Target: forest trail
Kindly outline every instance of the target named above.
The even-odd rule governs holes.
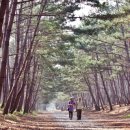
[[[130,119],[121,119],[114,116],[115,117],[109,116],[100,116],[100,114],[95,113],[83,114],[82,120],[81,121],[77,121],[76,118],[76,112],[74,112],[74,116],[73,120],[69,120],[68,117],[68,113],[65,111],[57,111],[55,112],[46,112],[40,113],[36,116],[28,116],[30,115],[21,116],[16,120],[18,121],[13,121],[6,119],[5,120],[0,122],[0,130],[66,130],[64,129],[69,130],[130,130]]]

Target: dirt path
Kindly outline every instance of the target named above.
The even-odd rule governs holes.
[[[115,119],[113,116],[107,116],[101,115],[98,113],[94,113],[90,112],[86,114],[87,113],[84,113],[81,121],[78,120],[77,122],[76,117],[76,113],[74,113],[74,117],[72,121],[68,119],[68,114],[67,112],[63,112],[61,113],[55,113],[54,115],[59,124],[59,125],[64,126],[65,129],[70,130],[74,130],[72,129],[79,130],[130,130],[130,119],[124,119],[118,118],[116,115]]]
[[[36,116],[28,116],[28,115],[20,117],[19,118],[17,121],[13,121],[6,119],[3,122],[1,119],[0,124],[0,130],[66,130],[64,129],[69,130],[130,130],[130,119],[122,119],[117,117],[109,116],[105,116],[101,115],[98,113],[87,113],[87,115],[84,113],[83,117],[81,121],[78,120],[77,122],[76,117],[76,113],[74,113],[74,117],[73,120],[69,120],[68,117],[68,112],[64,112],[58,111],[60,112],[46,112],[39,114]]]

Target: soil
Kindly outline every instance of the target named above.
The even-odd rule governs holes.
[[[96,112],[96,111],[85,112],[85,115],[90,119],[91,119],[102,126],[107,128],[107,127],[111,128],[111,127],[115,128],[119,128],[117,129],[120,130],[122,128],[123,130],[127,130],[128,127],[128,130],[130,130],[130,106],[124,106],[120,107],[118,106],[114,106],[114,110],[112,111],[108,111],[110,110]]]
[[[129,106],[125,106],[123,107],[114,107],[116,108],[112,111],[102,111],[98,112],[92,111],[83,111],[82,116],[82,120],[77,120],[76,117],[76,112],[74,112],[74,115],[73,120],[69,120],[67,111],[61,111],[45,112],[39,113],[35,115],[23,115],[19,114],[3,116],[1,113],[0,120],[0,130],[66,130],[64,129],[69,130],[130,130],[130,118],[127,118],[130,116],[128,116],[130,112],[129,110]]]

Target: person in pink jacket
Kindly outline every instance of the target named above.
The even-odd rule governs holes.
[[[73,115],[74,107],[76,103],[75,102],[73,97],[71,97],[69,102],[68,105],[69,118],[71,121],[73,117]]]

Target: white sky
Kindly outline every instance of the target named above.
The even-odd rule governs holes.
[[[76,13],[74,13],[76,17],[80,16],[84,16],[89,14],[95,11],[95,7],[94,9],[93,7],[82,4],[81,5],[81,9],[76,11],[74,12]],[[77,27],[79,26],[81,22],[80,23],[80,19],[76,19],[75,21],[70,23],[69,21],[67,24],[67,25],[71,25]],[[110,4],[114,4],[115,3],[114,0],[100,0],[101,3],[106,2],[108,1]]]

